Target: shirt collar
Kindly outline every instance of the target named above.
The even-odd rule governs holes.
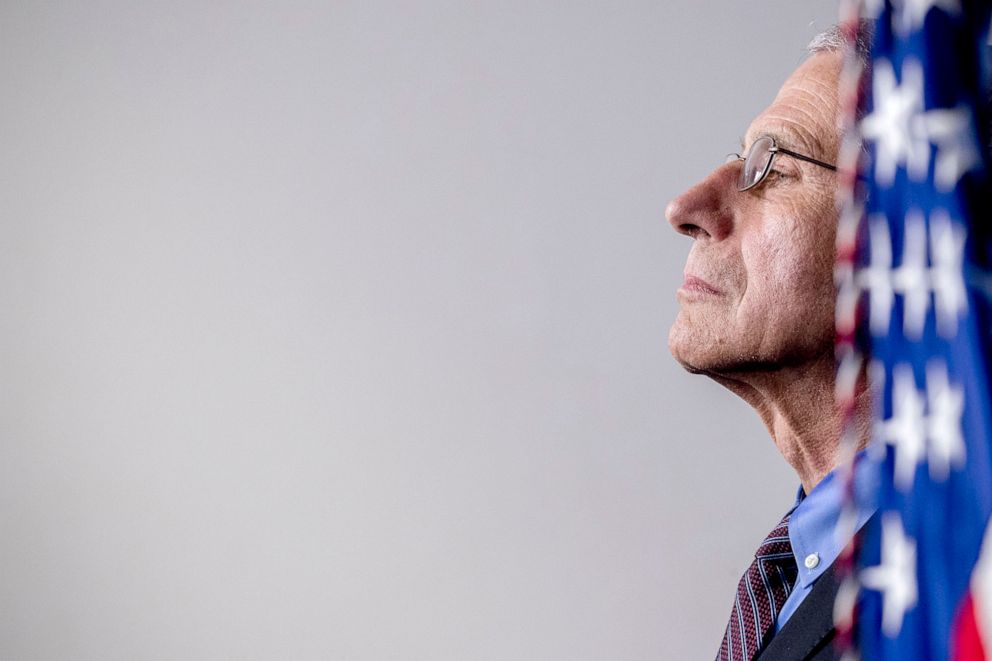
[[[807,587],[832,565],[849,538],[838,539],[837,527],[844,501],[843,484],[839,469],[835,468],[817,484],[808,495],[799,487],[796,502],[789,520],[789,536],[798,569],[798,580],[803,587]],[[855,459],[855,499],[856,513],[855,530],[859,530],[875,512],[878,506],[872,501],[877,477],[874,462],[866,461],[863,450]]]

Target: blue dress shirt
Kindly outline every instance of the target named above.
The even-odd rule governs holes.
[[[776,635],[809,593],[815,582],[834,562],[848,540],[837,538],[836,529],[843,503],[843,484],[837,468],[833,470],[816,485],[808,496],[800,486],[789,521],[789,536],[798,569],[798,576],[795,586],[780,611],[776,624]],[[864,450],[856,459],[855,483],[856,519],[856,530],[860,529],[875,512],[877,505],[873,502],[874,486],[877,482],[874,462],[865,460]]]

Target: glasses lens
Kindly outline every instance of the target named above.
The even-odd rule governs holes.
[[[746,155],[739,179],[738,188],[742,191],[754,187],[763,179],[769,169],[772,156],[773,140],[768,137],[761,137],[754,142]]]

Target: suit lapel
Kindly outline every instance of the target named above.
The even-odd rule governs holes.
[[[829,647],[835,633],[833,623],[833,610],[835,597],[839,586],[835,571],[835,567],[831,566],[816,582],[813,588],[779,633],[773,639],[759,657],[760,661],[795,661],[816,658],[832,659],[836,656]]]

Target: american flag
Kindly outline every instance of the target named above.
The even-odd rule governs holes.
[[[869,457],[880,474],[879,511],[865,529],[852,573],[860,588],[855,607],[856,643],[862,659],[992,659],[992,365],[992,180],[989,175],[990,120],[988,47],[990,0],[876,0],[863,2],[862,15],[875,22],[871,77],[862,96],[860,120],[854,123],[865,150],[855,157],[864,184],[849,182],[856,193],[847,210],[857,218],[852,231],[849,270],[844,271],[844,229],[841,225],[839,274],[857,291],[853,298],[840,291],[838,315],[842,378],[845,356],[861,356],[875,396],[876,417]],[[856,318],[845,337],[843,317],[850,314]]]

